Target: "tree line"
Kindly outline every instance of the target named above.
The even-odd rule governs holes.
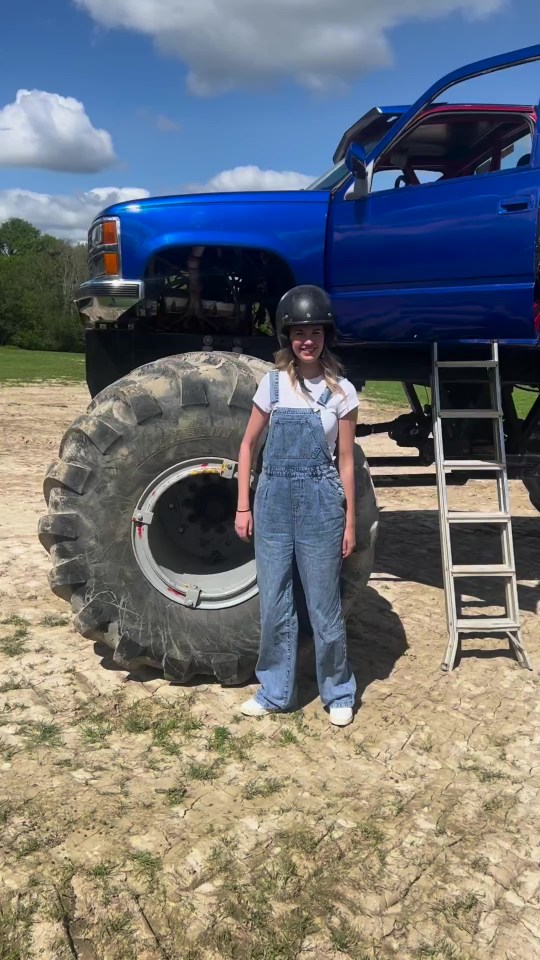
[[[83,329],[73,302],[74,288],[88,276],[86,245],[74,245],[41,232],[23,219],[11,218],[0,225],[0,345],[11,345],[27,349],[76,352],[84,349]]]

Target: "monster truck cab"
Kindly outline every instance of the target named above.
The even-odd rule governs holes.
[[[345,133],[334,156],[335,167],[304,191],[191,195],[147,199],[108,208],[92,225],[89,235],[89,261],[92,278],[77,291],[77,305],[89,328],[132,328],[136,334],[174,334],[201,335],[197,345],[234,346],[266,356],[271,354],[253,340],[272,333],[273,310],[283,291],[295,283],[318,283],[332,294],[341,344],[425,344],[435,339],[494,339],[534,345],[540,334],[540,312],[536,304],[539,272],[538,217],[540,190],[540,156],[534,105],[434,104],[435,98],[456,82],[540,57],[540,46],[467,66],[440,80],[413,107],[374,108]]]

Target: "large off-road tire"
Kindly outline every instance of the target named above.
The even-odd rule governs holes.
[[[147,661],[163,669],[166,678],[185,682],[198,675],[214,675],[224,684],[240,683],[249,678],[256,662],[259,628],[259,610],[253,549],[236,539],[233,528],[236,498],[235,466],[256,386],[270,365],[236,354],[196,353],[163,359],[141,367],[97,394],[85,415],[74,421],[62,440],[59,460],[49,468],[43,488],[50,512],[40,522],[40,540],[53,559],[50,581],[53,592],[72,603],[77,629],[85,636],[104,640],[115,649],[114,658],[125,666]],[[371,573],[378,515],[372,483],[363,453],[357,448],[358,551],[343,565],[343,593],[346,612]]]

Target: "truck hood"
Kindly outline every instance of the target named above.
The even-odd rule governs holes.
[[[245,204],[308,203],[317,203],[327,205],[329,200],[329,191],[321,190],[284,190],[282,191],[265,191],[206,193],[195,193],[136,199],[115,204],[110,206],[101,212],[98,216],[119,216],[126,212],[130,214],[174,206],[213,205],[226,203],[236,205]]]

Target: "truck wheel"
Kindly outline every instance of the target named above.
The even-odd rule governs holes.
[[[49,581],[55,594],[72,602],[77,629],[86,637],[105,640],[114,650],[114,660],[127,667],[144,661],[163,669],[166,678],[184,683],[198,675],[214,675],[224,684],[242,683],[251,676],[258,655],[259,611],[253,548],[235,537],[236,461],[256,386],[270,366],[260,360],[232,354],[195,353],[153,361],[106,388],[94,399],[85,415],[74,421],[61,442],[60,459],[49,468],[43,485],[49,512],[40,522],[40,539],[54,561]],[[358,551],[344,566],[343,591],[346,610],[370,575],[377,522],[375,495],[363,453],[357,450]]]

